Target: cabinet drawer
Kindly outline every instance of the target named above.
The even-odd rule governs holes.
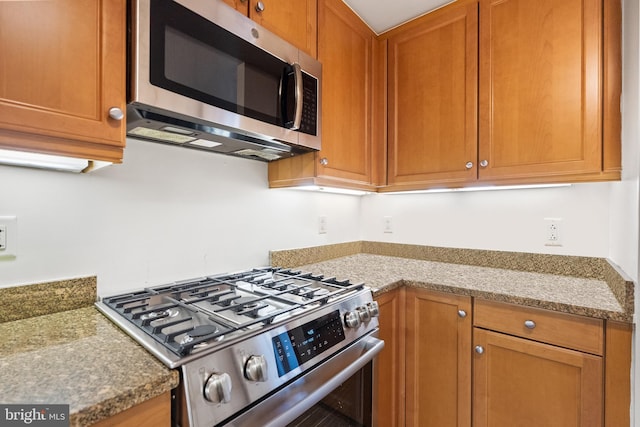
[[[603,355],[603,323],[602,319],[597,319],[539,309],[483,300],[475,300],[474,307],[474,326],[488,329],[542,342],[599,355]]]

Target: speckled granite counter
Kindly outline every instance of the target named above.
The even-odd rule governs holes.
[[[86,307],[0,323],[0,403],[31,403],[70,404],[70,426],[85,426],[109,417],[163,393],[177,386],[179,378],[178,372],[167,368],[155,358],[126,335],[92,306],[96,291],[90,305]],[[52,283],[46,288],[48,292],[63,293],[60,299],[65,300],[65,285]],[[23,300],[27,299],[23,292],[42,292],[43,288],[36,285],[22,287]],[[20,288],[0,289],[0,295],[10,293],[17,295]],[[70,288],[77,290],[77,285]]]
[[[375,293],[381,293],[403,285],[421,287],[436,290],[599,318],[629,322],[633,321],[633,283],[608,260],[592,258],[452,249],[368,242],[355,242],[323,247],[271,252],[271,262],[273,266],[293,267],[312,272],[365,283],[373,288]]]

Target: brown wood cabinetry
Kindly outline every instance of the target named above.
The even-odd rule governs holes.
[[[376,298],[380,312],[379,317],[380,325],[379,336],[385,343],[385,347],[377,357],[375,363],[374,403],[373,407],[378,426],[394,427],[405,426],[404,387],[405,374],[404,333],[405,289],[401,288],[384,293]]]
[[[322,97],[322,151],[269,163],[269,181],[271,187],[285,187],[301,185],[325,185],[369,190],[372,186],[373,161],[372,156],[373,135],[372,128],[374,50],[376,46],[373,32],[340,0],[318,0],[318,58],[323,66]]]
[[[574,426],[578,427],[603,426],[604,419],[603,378],[604,367],[603,358],[603,321],[599,320],[550,312],[507,305],[476,300],[474,308],[474,332],[473,425],[479,427],[497,427],[519,425]],[[557,345],[551,345],[538,341],[551,342]]]
[[[110,119],[109,111],[113,106],[125,112],[125,46],[126,0],[80,2],[71,0],[62,0],[53,2],[0,2],[0,96],[0,147],[25,151],[38,152],[114,162],[121,162],[125,140],[125,120]]]
[[[376,403],[378,425],[475,427],[532,426],[620,427],[629,425],[631,350],[632,325],[541,309],[479,299],[469,297],[417,288],[407,287],[383,294],[376,298],[380,305],[380,336],[385,342],[385,348],[376,362]]]
[[[388,184],[391,188],[413,183],[462,183],[476,180],[476,169],[465,164],[475,165],[477,157],[477,103],[478,7],[476,3],[447,7],[396,29],[384,36],[388,38]]]
[[[592,181],[620,179],[620,90],[621,86],[620,25],[620,1],[578,0],[480,0],[457,2],[404,25],[382,36],[388,43],[388,166],[386,191],[493,184],[515,184]]]
[[[480,0],[480,66],[479,177],[483,182],[507,178],[526,180],[533,176],[546,180],[552,180],[562,176],[589,175],[596,177],[602,172],[604,155],[608,154],[602,145],[614,142],[603,140],[603,3],[609,3],[596,0],[544,0],[532,2],[525,0]]]
[[[170,391],[139,404],[112,417],[101,421],[92,425],[95,427],[168,427],[171,425],[171,398]]]
[[[316,57],[316,31],[317,11],[316,0],[222,0],[262,26],[305,51],[311,56]]]
[[[471,336],[472,332],[471,297],[442,293],[414,288],[407,288],[406,304],[406,426],[441,427],[462,427],[470,425],[471,409]]]

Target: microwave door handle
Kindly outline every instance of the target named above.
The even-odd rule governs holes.
[[[295,91],[294,96],[296,106],[295,107],[295,111],[293,125],[290,129],[294,130],[298,130],[300,128],[302,119],[303,99],[303,86],[301,66],[297,62],[292,65],[294,73]]]

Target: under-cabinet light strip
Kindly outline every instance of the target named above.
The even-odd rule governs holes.
[[[26,167],[53,170],[78,173],[88,170],[94,169],[111,164],[110,162],[100,162],[77,158],[53,155],[0,149],[0,164],[4,165]]]

